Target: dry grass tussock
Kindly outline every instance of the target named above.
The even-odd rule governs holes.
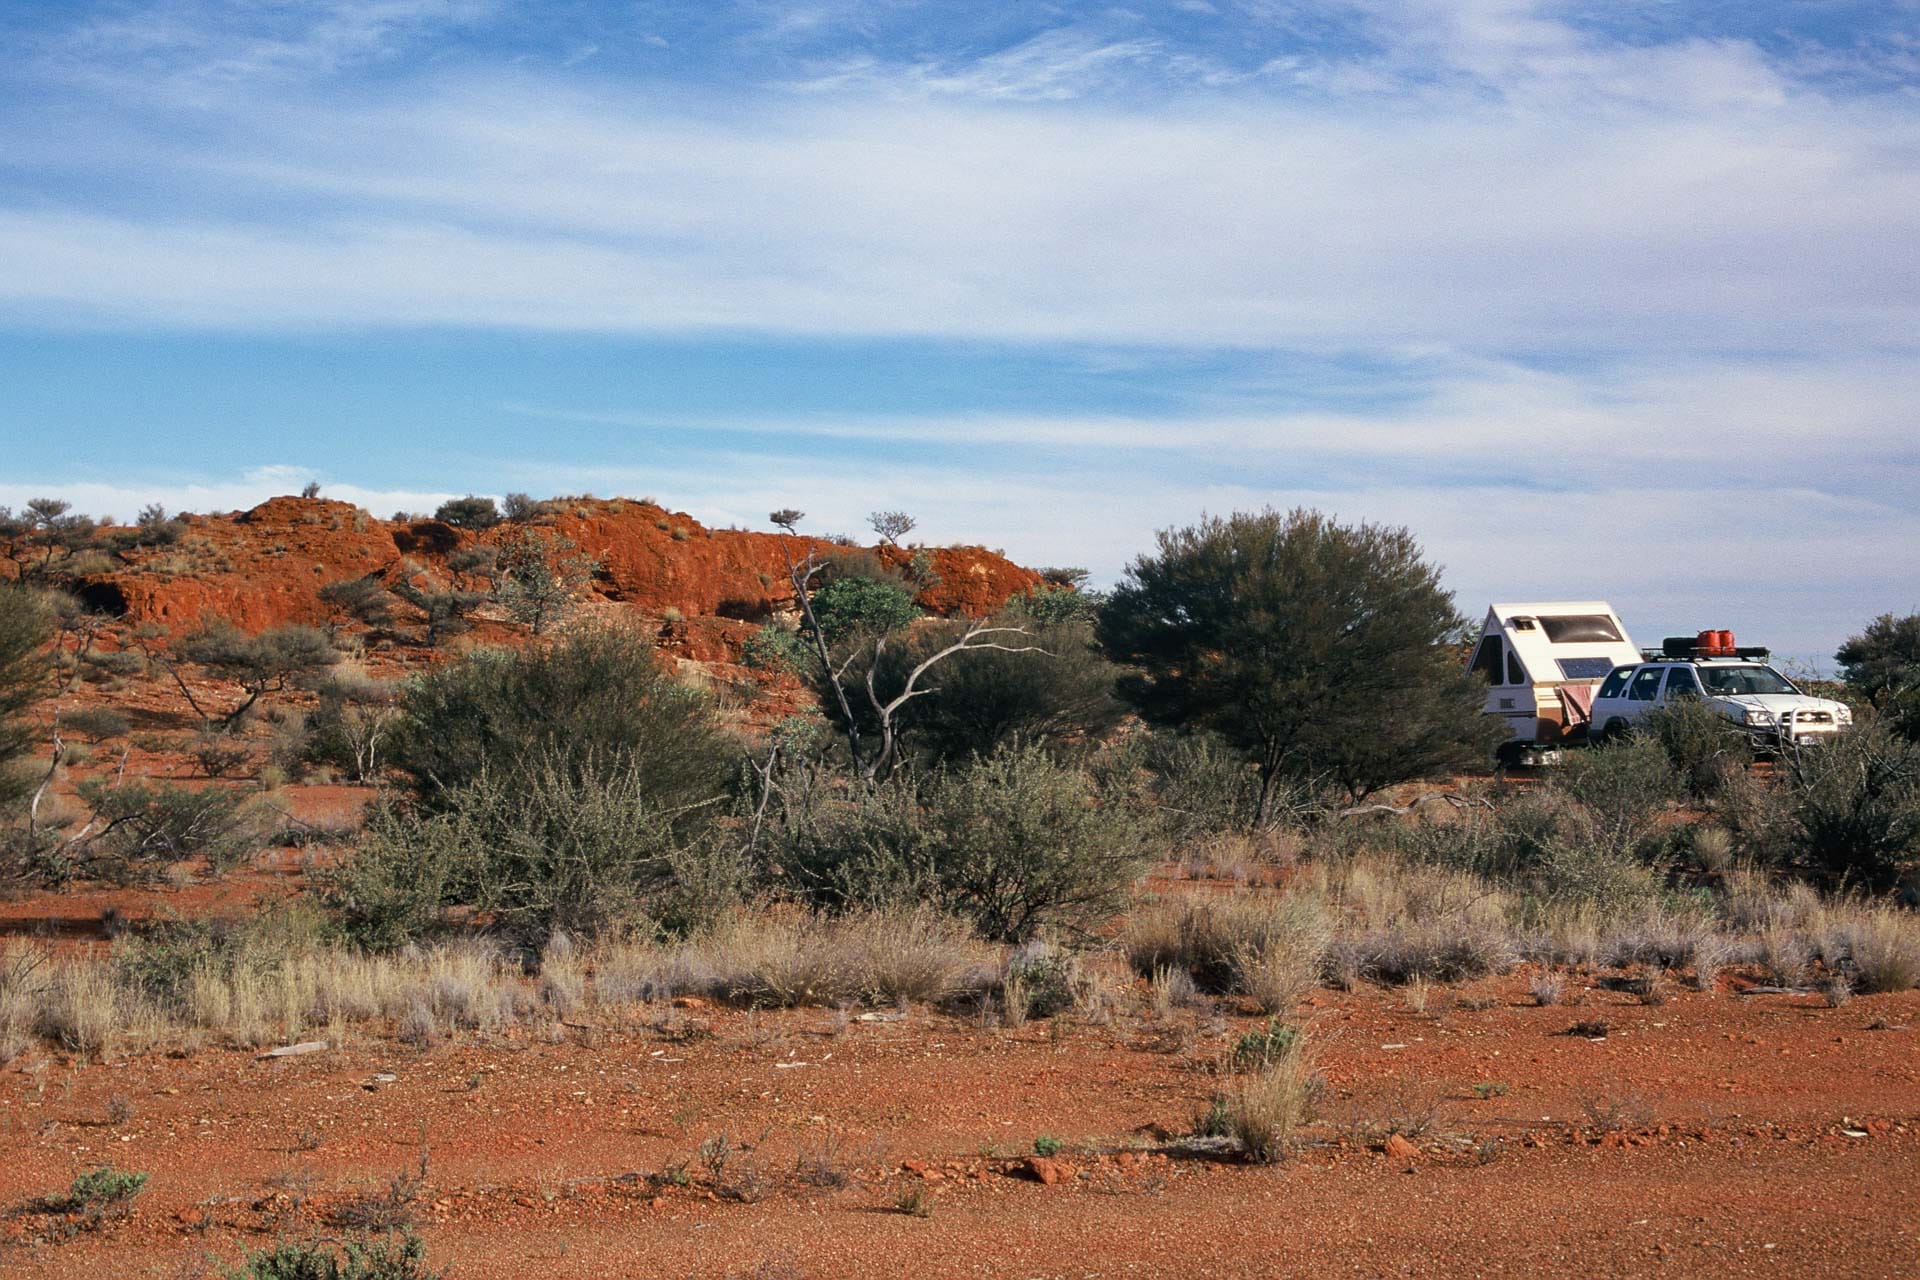
[[[733,917],[701,936],[670,944],[611,944],[588,951],[556,936],[533,974],[504,948],[476,939],[379,955],[324,943],[312,937],[188,934],[184,940],[123,939],[108,956],[57,958],[38,943],[14,940],[0,950],[0,1055],[11,1060],[39,1041],[84,1056],[208,1042],[249,1049],[315,1037],[341,1044],[358,1029],[423,1047],[453,1033],[500,1034],[691,994],[758,1005],[932,1002],[982,992],[1000,981],[1000,950],[980,943],[959,923],[925,908],[819,918],[797,911]]]
[[[1578,970],[1613,969],[1680,976],[1695,990],[1712,991],[1719,973],[1732,966],[1756,968],[1779,985],[1801,987],[1842,975],[1856,992],[1902,991],[1920,984],[1920,914],[1859,897],[1824,898],[1803,883],[1778,884],[1752,871],[1732,871],[1718,894],[1663,903],[1635,900],[1609,905],[1579,898],[1545,899],[1523,895],[1465,871],[1370,852],[1304,863],[1285,892],[1177,893],[1143,902],[1126,924],[1122,941],[1133,969],[1145,977],[1185,970],[1205,990],[1252,995],[1266,1012],[1286,1011],[1320,980],[1347,989],[1363,981],[1403,984],[1447,983],[1507,972],[1523,961]]]
[[[1283,1158],[1292,1149],[1298,1129],[1313,1120],[1323,1084],[1315,1068],[1313,1040],[1307,1033],[1298,1033],[1261,1056],[1255,1070],[1236,1077],[1224,1096],[1225,1128],[1249,1159],[1266,1164]]]

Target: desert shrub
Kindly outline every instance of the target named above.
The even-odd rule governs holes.
[[[1142,760],[1153,781],[1154,799],[1172,838],[1178,841],[1198,836],[1251,827],[1259,810],[1261,789],[1258,773],[1248,761],[1219,736],[1206,733],[1185,734],[1159,731],[1146,737]],[[1284,797],[1278,807],[1287,807]]]
[[[358,850],[332,878],[330,896],[353,936],[370,945],[392,946],[430,928],[446,905],[471,906],[519,945],[536,952],[558,930],[589,939],[610,933],[640,917],[648,898],[672,882],[682,814],[661,804],[654,782],[635,759],[609,762],[554,753],[511,772],[485,770],[475,779],[436,794],[434,806],[383,805],[370,817]]]
[[[530,528],[511,529],[501,541],[493,574],[495,598],[505,607],[509,615],[538,635],[573,611],[577,596],[600,567],[600,562],[579,552],[575,542],[558,534],[546,534]]]
[[[342,619],[357,621],[370,627],[386,627],[392,624],[395,598],[376,573],[358,578],[346,579],[327,584],[318,591],[318,599]]]
[[[237,1266],[222,1270],[223,1280],[436,1280],[448,1273],[427,1267],[425,1243],[409,1228],[393,1236],[304,1242],[283,1242],[265,1250],[248,1252]]]
[[[1030,1018],[1048,1018],[1075,1006],[1085,982],[1079,965],[1072,953],[1033,938],[1009,955],[1001,973],[1000,994],[1003,1007],[1016,1025]]]
[[[837,644],[851,637],[886,633],[904,627],[920,616],[921,611],[914,601],[912,591],[898,582],[877,577],[851,575],[835,577],[812,593],[810,607],[828,644]]]
[[[919,900],[933,902],[969,921],[987,938],[1017,942],[1042,929],[1087,930],[1125,905],[1129,885],[1147,864],[1143,823],[1123,806],[1100,805],[1090,776],[1031,745],[934,771],[920,784],[896,777],[843,803],[787,824],[780,861],[795,887],[818,903],[837,907]]]
[[[1094,645],[1089,627],[1080,623],[1029,627],[1028,634],[998,637],[1009,646],[1037,651],[979,648],[953,654],[939,665],[924,694],[903,705],[893,720],[905,749],[926,761],[956,762],[1019,742],[1089,738],[1114,726],[1123,711],[1113,692],[1118,671]],[[848,685],[863,691],[870,668],[878,696],[885,702],[900,693],[912,668],[960,638],[965,624],[944,623],[919,627],[910,637],[855,660],[849,668]],[[877,734],[878,726],[863,695],[854,705],[864,731]]]
[[[1920,613],[1897,617],[1889,613],[1877,617],[1859,634],[1848,638],[1835,654],[1844,683],[1875,705],[1883,705],[1895,694],[1920,679]]]
[[[212,872],[220,874],[246,861],[260,846],[265,829],[250,795],[227,787],[188,788],[165,782],[88,780],[75,788],[94,816],[91,836],[61,845],[60,864],[50,869],[56,880],[75,873],[110,879],[141,878],[157,874],[170,865],[202,857]]]
[[[53,633],[53,612],[40,595],[18,584],[0,584],[0,806],[27,792],[27,783],[13,772],[14,763],[32,747],[35,733],[23,714],[46,692],[48,662],[44,646]]]
[[[741,664],[753,669],[805,672],[814,654],[805,641],[796,631],[770,622],[763,626],[745,641],[742,647]]]
[[[1753,760],[1752,746],[1746,732],[1703,700],[1688,698],[1654,709],[1638,726],[1639,735],[1649,738],[1664,752],[1687,795],[1700,800],[1714,800],[1726,790],[1735,775],[1743,772]]]
[[[1315,984],[1334,927],[1321,901],[1305,894],[1289,894],[1279,898],[1233,895],[1181,894],[1145,903],[1129,915],[1122,940],[1134,971],[1147,975],[1172,966],[1189,972],[1203,990],[1252,994],[1267,1012],[1286,1012]]]
[[[908,1001],[939,1002],[977,988],[984,982],[979,944],[965,924],[932,908],[912,905],[823,916],[788,911],[757,915],[737,913],[668,954],[654,953],[651,986],[662,995],[690,989],[756,1005],[779,1007],[856,1002],[896,1004]]]
[[[1844,969],[1853,989],[1866,993],[1897,992],[1920,986],[1920,919],[1907,912],[1884,908],[1867,909],[1842,920],[1833,929],[1825,948],[1829,965]]]
[[[1570,755],[1555,782],[1562,791],[1583,806],[1597,828],[1597,834],[1609,847],[1624,852],[1640,848],[1655,832],[1658,816],[1678,791],[1674,767],[1658,739],[1636,737],[1622,743],[1602,745]]]
[[[1798,858],[1830,878],[1878,890],[1892,887],[1920,863],[1920,744],[1903,740],[1883,725],[1866,723],[1822,746],[1796,753],[1788,766],[1787,789],[1792,818],[1791,843]]]
[[[63,731],[72,732],[96,741],[125,737],[132,727],[125,715],[111,708],[100,707],[83,709],[62,713],[59,722]]]
[[[610,628],[575,632],[550,647],[510,651],[483,651],[440,667],[408,684],[401,699],[402,715],[393,736],[390,763],[403,776],[414,798],[432,807],[444,803],[442,797],[488,774],[501,785],[525,770],[563,760],[576,770],[596,769],[631,775],[661,812],[677,812],[724,794],[732,766],[732,752],[706,696],[674,681],[658,663],[651,643],[633,632]]]
[[[74,1178],[67,1192],[54,1202],[65,1212],[85,1214],[96,1219],[123,1216],[130,1210],[132,1203],[144,1190],[150,1178],[147,1173],[120,1169],[108,1164],[83,1172]]]
[[[1045,625],[1054,625],[1072,622],[1093,623],[1105,598],[1101,593],[1083,590],[1064,583],[1045,582],[1007,600],[1007,612],[1017,618]]]
[[[457,528],[474,529],[490,528],[500,522],[501,516],[494,500],[490,497],[469,495],[449,500],[441,504],[434,513],[434,519]]]

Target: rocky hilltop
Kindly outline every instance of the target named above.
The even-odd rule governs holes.
[[[451,577],[447,559],[464,548],[499,541],[516,525],[470,531],[436,520],[383,521],[348,503],[320,498],[275,497],[245,512],[184,516],[182,534],[172,543],[129,552],[124,565],[82,579],[79,592],[91,605],[124,615],[129,622],[177,628],[219,615],[252,632],[288,622],[324,623],[330,615],[319,591],[330,583],[359,578]],[[642,500],[561,499],[549,504],[532,526],[569,540],[600,566],[586,589],[589,600],[626,607],[661,624],[662,646],[699,661],[729,661],[747,636],[771,617],[795,607],[788,571],[789,556],[846,552],[841,544],[780,534],[708,528],[692,517]],[[926,548],[932,573],[918,600],[929,612],[946,616],[983,616],[1041,581],[1038,574],[982,547]],[[914,553],[890,546],[873,549],[886,562],[903,567]]]

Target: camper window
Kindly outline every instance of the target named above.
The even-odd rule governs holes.
[[[1489,635],[1483,638],[1470,668],[1472,672],[1485,676],[1490,684],[1499,685],[1502,681],[1502,641],[1498,636]]]
[[[1511,685],[1522,685],[1527,683],[1525,671],[1515,651],[1509,650],[1506,661],[1507,669],[1507,683]]]
[[[1622,638],[1612,619],[1606,615],[1541,616],[1540,621],[1550,643],[1559,644],[1584,643],[1620,643]]]

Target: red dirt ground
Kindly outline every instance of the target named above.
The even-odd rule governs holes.
[[[229,1050],[82,1065],[34,1053],[0,1075],[0,1204],[15,1208],[0,1224],[0,1271],[16,1276],[183,1275],[208,1255],[227,1262],[284,1234],[328,1233],[341,1208],[429,1155],[416,1215],[433,1257],[459,1276],[859,1276],[1920,1274],[1920,993],[1859,998],[1836,1010],[1805,996],[1682,993],[1657,1008],[1594,987],[1579,1007],[1532,1008],[1521,974],[1439,992],[1422,1014],[1394,992],[1321,993],[1309,1015],[1326,1044],[1327,1116],[1295,1159],[1271,1169],[1173,1147],[1218,1083],[1212,1066],[1254,1018],[1186,1013],[1165,1026],[1136,1010],[1103,1027],[1067,1021],[996,1030],[916,1008],[903,1022],[836,1025],[828,1011],[674,1010],[664,1026],[571,1028],[566,1043],[456,1041],[422,1052],[372,1038],[312,1056],[266,1062]],[[59,1220],[21,1208],[103,1160],[154,1174],[131,1219],[61,1243],[40,1242]],[[695,1150],[716,1133],[753,1149],[733,1156],[723,1184],[759,1168],[767,1184],[752,1204],[718,1193]],[[1412,1159],[1375,1152],[1363,1131],[1393,1115],[1436,1112]],[[796,1154],[832,1134],[852,1181],[839,1190],[809,1185],[794,1173]],[[1050,1187],[1031,1179],[1021,1158],[1042,1133],[1062,1139],[1068,1176]],[[903,1186],[931,1192],[929,1218],[897,1211]],[[1612,1024],[1603,1041],[1564,1034],[1590,1017]],[[645,1177],[686,1166],[689,1186]],[[112,1121],[115,1094],[132,1113]]]

